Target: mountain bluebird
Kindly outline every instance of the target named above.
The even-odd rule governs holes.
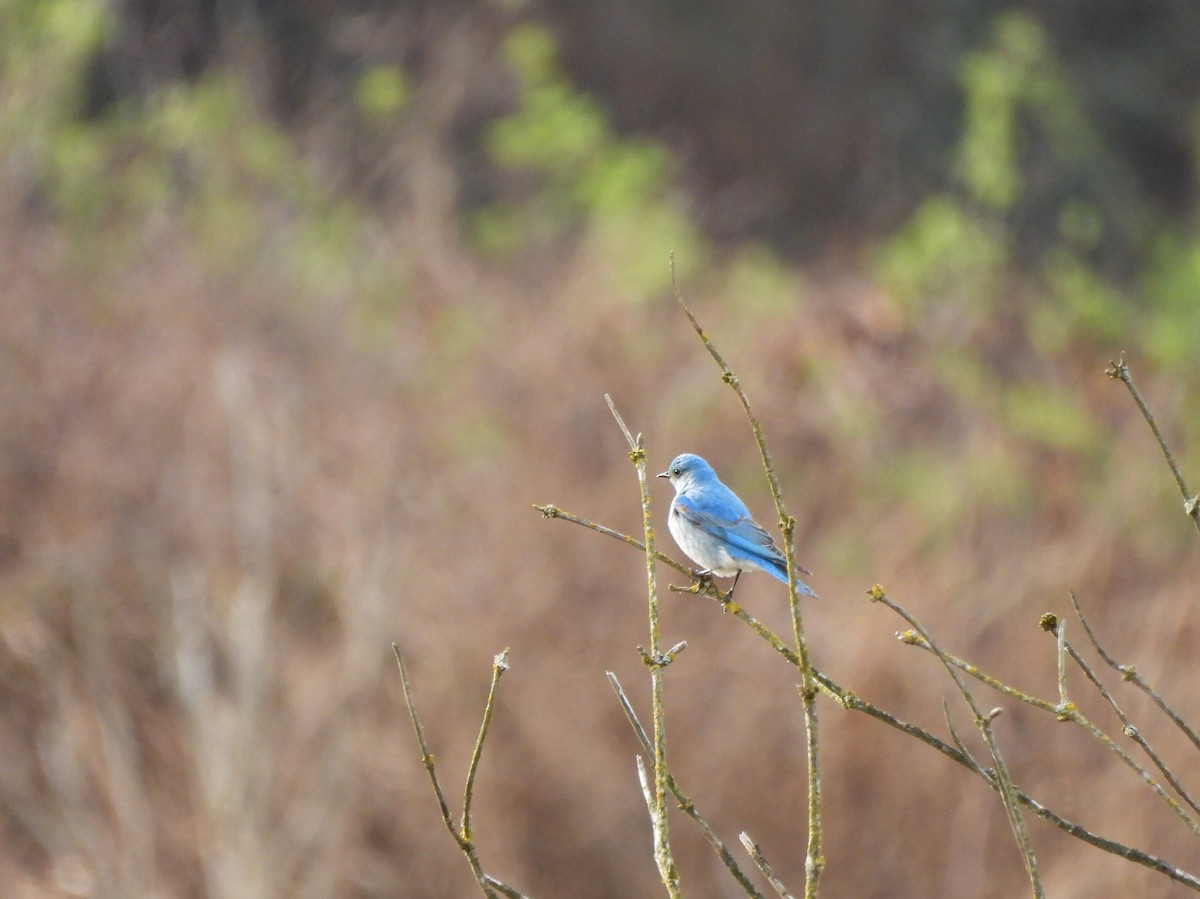
[[[701,457],[687,453],[677,456],[659,477],[669,478],[677,493],[671,505],[668,522],[671,534],[682,551],[705,570],[698,573],[735,577],[730,596],[742,571],[762,570],[784,583],[788,581],[785,556],[776,546],[768,532],[754,521],[742,500],[719,480],[711,466]],[[817,597],[805,584],[797,581],[798,592],[811,597]],[[797,571],[812,574],[797,564]]]

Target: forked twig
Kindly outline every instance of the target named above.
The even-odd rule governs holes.
[[[467,859],[477,882],[485,896],[495,899],[497,892],[512,899],[528,899],[525,895],[484,872],[473,841],[470,836],[469,811],[472,799],[474,777],[487,733],[499,678],[507,668],[507,649],[494,657],[492,681],[482,724],[473,752],[465,790],[463,823],[461,829],[455,824],[438,777],[433,754],[429,750],[412,692],[411,684],[404,656],[397,643],[393,643],[392,647],[399,667],[405,699],[417,737],[423,764],[428,773],[439,804],[443,822]]]

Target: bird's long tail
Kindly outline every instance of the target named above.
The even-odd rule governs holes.
[[[769,560],[764,569],[775,578],[785,584],[789,583],[788,582],[787,572],[785,563],[781,561]],[[798,591],[803,595],[813,598],[818,598],[816,594],[804,583],[797,578],[796,584]]]

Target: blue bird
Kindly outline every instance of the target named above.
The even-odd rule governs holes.
[[[788,582],[785,556],[776,546],[768,532],[752,519],[746,506],[736,494],[720,481],[711,466],[701,457],[686,452],[676,457],[667,470],[656,476],[669,479],[677,492],[670,509],[668,523],[671,534],[682,551],[704,569],[699,575],[735,576],[734,583],[729,592],[730,597],[741,573],[748,570],[763,570],[785,584]],[[802,582],[796,581],[799,593],[816,598],[816,594]],[[797,570],[807,575],[812,573],[797,564]]]

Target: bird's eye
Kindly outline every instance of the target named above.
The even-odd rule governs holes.
[[[676,477],[680,476],[682,472],[681,468],[677,467],[672,470],[672,475]]]

